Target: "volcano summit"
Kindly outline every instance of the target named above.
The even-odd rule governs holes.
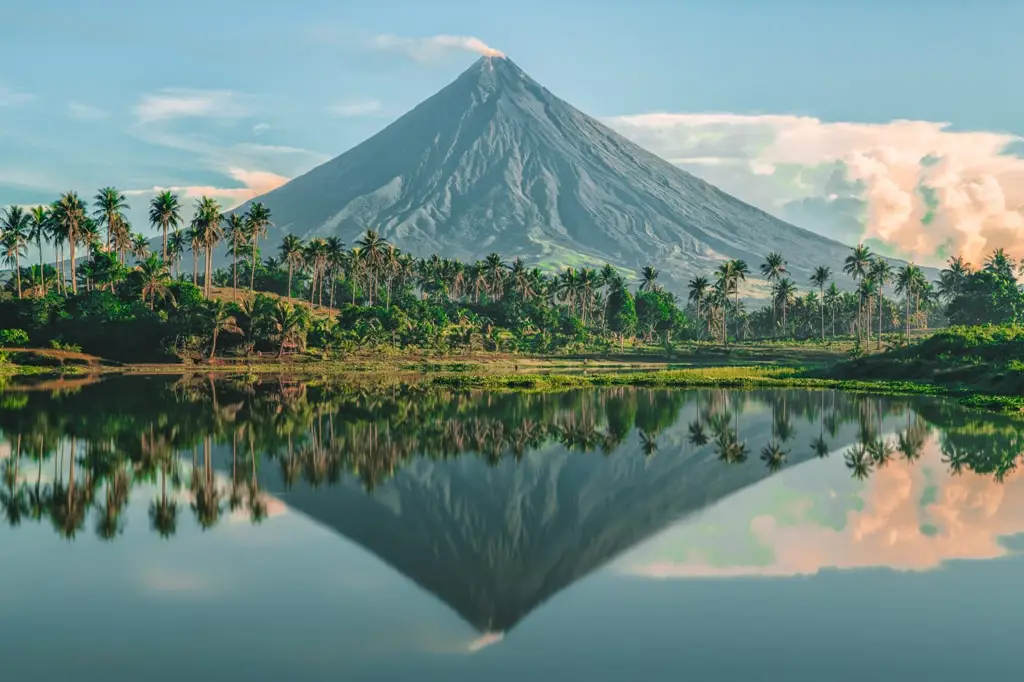
[[[483,57],[446,87],[361,144],[260,198],[271,210],[278,228],[305,238],[335,235],[349,243],[370,227],[401,248],[420,257],[433,253],[472,261],[493,252],[548,268],[609,263],[633,272],[650,263],[661,270],[668,286],[679,291],[688,276],[708,271],[726,258],[743,258],[754,267],[768,251],[783,252],[796,279],[805,280],[815,265],[828,264],[836,270],[848,251],[844,245],[786,223],[727,194],[645,150],[551,94],[505,57]]]

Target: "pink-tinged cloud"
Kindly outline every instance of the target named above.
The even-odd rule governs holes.
[[[984,131],[951,131],[948,123],[902,120],[879,124],[865,123],[825,122],[811,117],[784,115],[693,114],[653,113],[610,118],[607,122],[619,132],[661,156],[683,166],[709,166],[711,160],[735,166],[734,185],[725,188],[773,212],[786,200],[816,199],[832,201],[837,197],[823,187],[813,187],[806,178],[817,169],[838,163],[844,168],[846,180],[863,186],[855,195],[866,203],[862,239],[878,239],[911,257],[934,262],[938,253],[961,253],[977,265],[993,249],[1003,247],[1017,257],[1024,257],[1024,160],[1010,151],[1023,140],[1020,136]],[[796,168],[794,180],[777,179],[774,183],[755,176],[771,176],[778,165]],[[755,194],[774,202],[776,207],[750,198]]]
[[[941,463],[933,442],[928,463],[923,460],[913,465],[899,460],[871,474],[862,493],[863,509],[847,511],[845,528],[838,531],[806,520],[785,524],[772,515],[758,515],[748,519],[749,532],[775,557],[768,565],[712,565],[707,554],[697,550],[686,551],[684,558],[645,560],[625,568],[628,573],[653,578],[729,577],[736,576],[788,576],[814,574],[825,568],[847,569],[885,567],[902,571],[927,571],[953,560],[990,559],[1006,556],[1009,552],[999,539],[1024,532],[1024,474],[1013,472],[1000,484],[991,476],[965,472],[958,477],[951,475]],[[786,517],[805,517],[811,501],[806,499],[786,510]],[[934,485],[935,497],[922,506],[926,489]],[[671,532],[663,541],[666,547],[671,543]]]
[[[283,185],[289,181],[288,177],[265,171],[252,171],[239,168],[228,169],[228,174],[242,186],[231,188],[220,187],[209,185],[173,186],[163,187],[159,186],[148,189],[129,190],[124,193],[130,196],[140,196],[154,194],[164,191],[172,191],[187,198],[212,197],[222,202],[225,209],[231,209],[251,199],[267,193]]]

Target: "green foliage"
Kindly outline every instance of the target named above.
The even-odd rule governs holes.
[[[967,275],[961,285],[959,292],[950,302],[947,308],[947,316],[953,325],[1011,325],[1024,323],[1024,296],[1016,281],[1015,277],[1003,271],[981,270]]]
[[[20,347],[27,346],[29,342],[29,335],[24,329],[4,329],[0,330],[0,347]]]

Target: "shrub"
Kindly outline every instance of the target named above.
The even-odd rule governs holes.
[[[4,329],[0,331],[0,347],[14,347],[27,346],[29,343],[29,337],[26,331],[22,329]]]

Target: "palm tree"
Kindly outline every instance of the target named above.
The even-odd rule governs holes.
[[[760,265],[760,272],[774,289],[774,283],[780,279],[783,275],[788,273],[786,260],[780,253],[772,252],[767,255],[764,262]],[[777,325],[775,301],[775,296],[772,296],[773,336]]]
[[[908,263],[899,269],[896,275],[896,293],[904,295],[905,301],[905,306],[906,342],[909,346],[910,340],[910,303],[920,286],[923,279],[923,274],[920,269],[914,263]]]
[[[835,337],[836,317],[836,310],[838,305],[841,301],[843,295],[835,282],[832,282],[823,297],[823,302],[829,306],[831,313],[831,318],[832,336]]]
[[[876,296],[878,307],[879,324],[878,329],[877,349],[881,350],[881,342],[883,322],[883,311],[884,295],[883,290],[886,285],[891,282],[893,271],[892,266],[885,260],[881,258],[875,258],[869,269],[868,277],[873,281],[876,287]]]
[[[985,259],[984,268],[987,271],[1004,277],[1015,281],[1017,272],[1017,265],[1015,260],[1007,254],[1004,248],[1000,247],[995,250]]]
[[[151,311],[155,309],[155,298],[159,296],[163,298],[173,297],[167,285],[170,279],[166,263],[160,259],[155,254],[151,254],[148,258],[137,265],[136,269],[140,274],[142,284],[141,293],[143,300],[149,299]]]
[[[233,213],[226,217],[226,231],[227,237],[230,243],[230,252],[232,256],[232,297],[234,300],[237,296],[237,266],[238,258],[247,244],[249,235],[245,221],[242,216],[237,213]]]
[[[51,217],[49,207],[41,205],[32,208],[29,213],[29,240],[35,242],[38,248],[39,256],[39,276],[38,280],[41,286],[42,295],[46,296],[46,288],[45,269],[43,255],[43,243],[48,240],[51,229]]]
[[[282,357],[286,344],[301,334],[305,319],[301,308],[279,301],[277,306],[271,312],[270,319],[279,337],[280,344],[277,355],[278,358]]]
[[[642,268],[640,282],[638,291],[647,292],[651,292],[656,291],[659,287],[657,282],[660,272],[656,269],[649,265]]]
[[[149,246],[148,241],[142,234],[134,234],[130,240],[131,246],[131,252],[137,263],[138,262],[148,257],[149,253]]]
[[[16,276],[18,299],[22,298],[20,258],[25,251],[31,228],[31,217],[19,206],[14,205],[5,210],[0,221],[0,241],[4,249],[4,254],[9,264],[13,266]]]
[[[862,243],[852,249],[852,253],[845,258],[843,272],[853,278],[856,283],[866,279],[873,256],[869,248]],[[859,341],[861,328],[859,322],[862,312],[863,299],[858,304],[858,314],[857,335]]]
[[[221,224],[223,217],[219,203],[210,197],[202,196],[197,203],[196,212],[193,222],[196,233],[193,238],[193,249],[196,245],[195,240],[198,236],[198,244],[205,252],[204,294],[208,297],[212,296],[212,258],[214,249],[221,239],[223,235]]]
[[[783,328],[787,335],[789,330],[788,325],[788,310],[790,303],[792,303],[796,295],[796,286],[790,279],[785,277],[777,282],[775,289],[775,294],[774,298],[777,303],[781,305],[783,320]]]
[[[971,264],[966,262],[961,256],[950,257],[948,261],[947,267],[940,272],[939,287],[939,294],[949,303],[958,296],[967,278],[972,272],[972,268]]]
[[[343,268],[346,257],[344,245],[340,238],[332,236],[325,239],[325,270],[328,274],[329,298],[328,304],[329,314],[333,314],[333,305],[338,273]],[[393,249],[390,254],[392,274],[397,273],[399,262],[397,250]],[[390,300],[391,286],[389,277],[388,294],[388,307],[390,307]]]
[[[824,329],[825,289],[825,287],[831,278],[831,269],[826,266],[818,266],[814,271],[810,279],[811,284],[819,288],[821,304],[820,310],[821,336],[823,342],[825,338]]]
[[[81,236],[81,230],[87,218],[86,213],[86,206],[78,196],[76,192],[71,191],[62,195],[55,206],[55,222],[59,227],[62,238],[68,242],[70,263],[70,276],[73,294],[77,294],[76,260],[76,248]]]
[[[168,234],[170,230],[176,230],[181,224],[181,207],[178,197],[171,192],[166,190],[156,195],[151,201],[150,205],[149,218],[151,224],[161,229],[163,238],[162,249],[162,257],[165,262],[168,258]]]
[[[280,259],[288,265],[288,298],[292,299],[292,282],[294,269],[298,267],[302,267],[303,261],[303,245],[301,239],[294,235],[288,234],[283,238],[280,250]]]
[[[368,282],[368,303],[371,307],[376,296],[379,272],[384,260],[385,242],[375,230],[367,230],[365,234],[357,243],[359,258],[363,266]]]
[[[250,290],[254,290],[254,283],[255,271],[259,251],[258,244],[260,237],[266,237],[268,233],[268,228],[272,226],[270,210],[263,203],[257,202],[251,205],[246,215],[246,223],[251,235],[252,239],[251,270],[250,275]]]
[[[508,267],[499,254],[495,253],[491,253],[485,259],[483,263],[484,274],[486,279],[488,292],[492,300],[496,301],[501,299],[506,274]]]
[[[698,323],[701,321],[702,313],[702,306],[706,299],[709,290],[711,286],[710,282],[706,277],[698,276],[688,282],[688,300],[694,304]]]
[[[168,263],[174,270],[173,274],[175,278],[178,276],[178,264],[185,249],[187,242],[187,233],[179,229],[176,229],[170,234],[166,254],[169,259]]]
[[[210,359],[214,359],[218,336],[220,331],[226,331],[232,333],[242,333],[242,329],[238,326],[236,318],[231,314],[229,308],[223,299],[217,299],[209,308],[210,319],[212,328],[212,342],[210,352]]]
[[[106,245],[108,251],[115,236],[122,230],[127,222],[124,213],[130,208],[123,193],[113,187],[106,187],[99,190],[94,198],[95,207],[94,216],[101,225],[105,225],[107,238]]]

